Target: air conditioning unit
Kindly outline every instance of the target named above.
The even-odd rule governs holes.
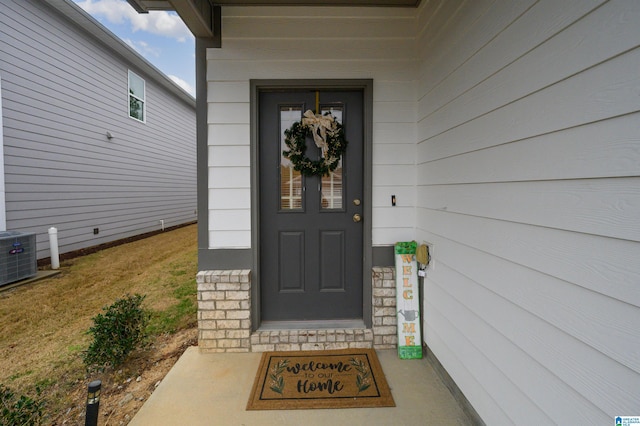
[[[2,231],[0,234],[0,285],[4,285],[10,283],[33,276],[37,274],[36,241],[36,237],[35,233],[27,233],[12,231]]]

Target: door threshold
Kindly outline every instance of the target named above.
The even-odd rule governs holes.
[[[361,319],[351,319],[349,320],[324,320],[302,321],[263,321],[257,331],[290,330],[310,330],[333,329],[366,329],[365,322]]]

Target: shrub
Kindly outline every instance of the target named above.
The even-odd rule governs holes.
[[[83,360],[87,367],[97,366],[101,368],[107,366],[116,367],[122,364],[130,353],[141,344],[146,336],[145,330],[149,320],[149,314],[142,309],[141,304],[145,297],[137,294],[127,296],[114,302],[111,306],[103,308],[106,313],[97,315],[93,318],[94,324],[88,331],[93,335],[93,340],[88,349],[83,355]]]
[[[22,426],[41,425],[43,416],[44,401],[37,401],[28,396],[22,395],[18,396],[10,389],[0,384],[0,426]],[[40,391],[37,387],[36,392],[40,397]]]

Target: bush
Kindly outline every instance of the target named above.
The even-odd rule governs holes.
[[[40,425],[42,421],[43,415],[44,401],[37,401],[25,395],[17,396],[8,388],[0,384],[0,426],[23,426]],[[36,388],[38,396],[40,395],[40,390]]]
[[[83,360],[87,367],[97,366],[103,368],[107,366],[116,367],[122,364],[130,353],[141,344],[146,336],[145,330],[149,320],[149,314],[140,307],[145,297],[137,294],[127,296],[114,302],[111,306],[103,308],[106,313],[97,315],[93,318],[94,324],[88,331],[93,335],[93,340],[88,349],[83,355]]]

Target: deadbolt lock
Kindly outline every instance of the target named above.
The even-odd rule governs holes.
[[[353,204],[356,206],[359,206],[361,203],[360,199],[357,199],[357,198],[353,200]]]

